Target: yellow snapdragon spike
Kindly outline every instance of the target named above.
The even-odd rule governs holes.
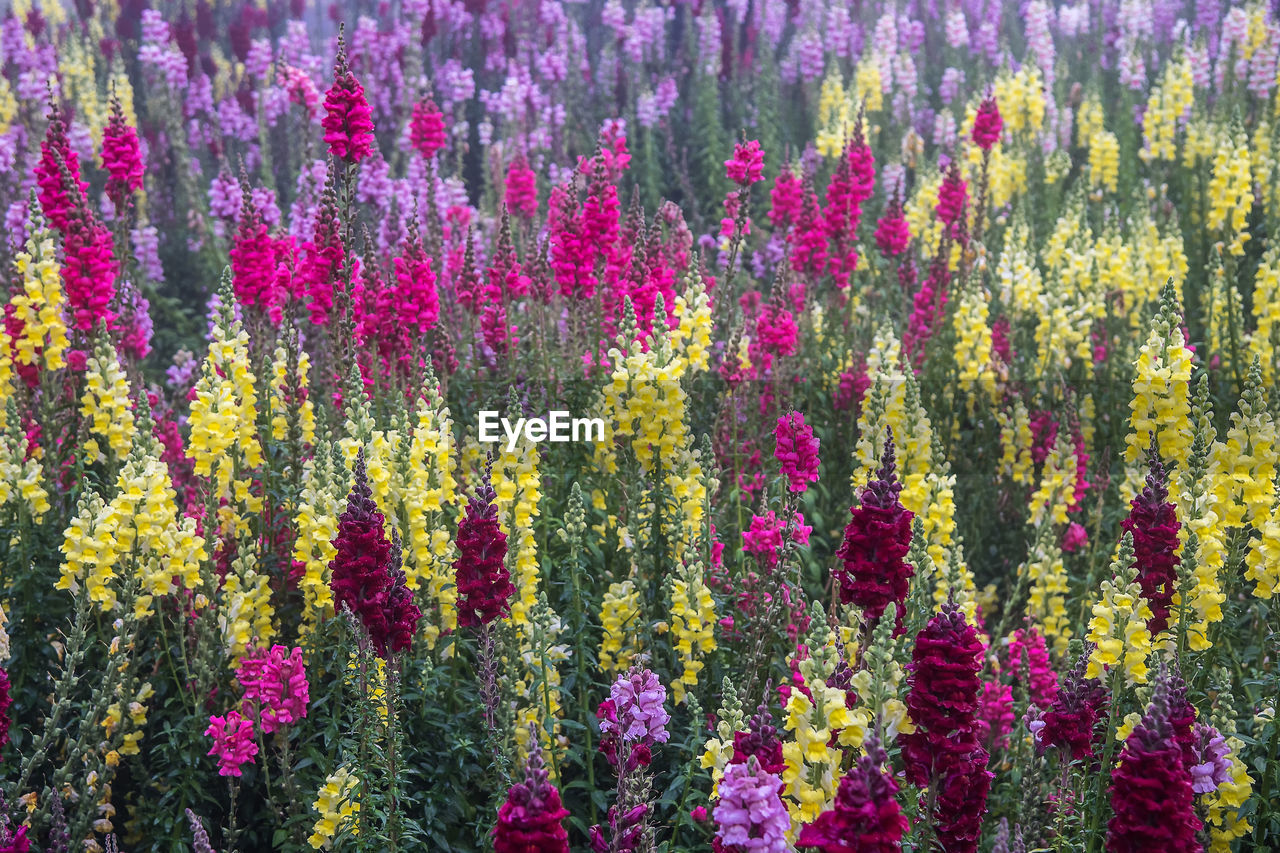
[[[683,576],[672,581],[670,615],[675,648],[682,670],[680,676],[671,682],[675,704],[683,703],[687,688],[698,685],[698,676],[704,666],[703,658],[716,649],[715,631],[716,613],[711,593],[703,579],[704,568],[700,562],[694,562],[684,570]]]
[[[1136,579],[1137,571],[1133,563],[1132,535],[1126,532],[1112,566],[1113,578],[1102,581],[1100,595],[1093,606],[1087,639],[1093,645],[1086,671],[1086,677],[1105,679],[1104,668],[1119,668],[1123,671],[1127,685],[1146,684],[1148,674],[1147,662],[1152,650],[1147,622],[1153,616],[1141,593],[1141,588]]]
[[[1212,175],[1208,189],[1210,207],[1206,222],[1208,229],[1220,238],[1219,246],[1230,256],[1244,255],[1244,243],[1251,239],[1246,229],[1248,216],[1254,204],[1253,181],[1250,153],[1246,139],[1242,133],[1223,133],[1219,140],[1213,160]]]
[[[353,824],[352,829],[358,833],[358,823],[353,823],[360,810],[360,804],[358,800],[359,778],[350,768],[343,766],[330,775],[318,792],[313,808],[319,815],[308,840],[314,850],[331,849],[333,839],[340,828]]]
[[[622,672],[630,667],[638,650],[639,593],[631,579],[612,583],[603,596],[600,616],[603,631],[598,652],[598,663],[602,671],[607,674]]]
[[[65,301],[61,286],[60,268],[57,262],[53,236],[47,227],[37,204],[32,204],[30,214],[32,225],[24,249],[15,256],[14,267],[22,282],[21,290],[11,298],[15,318],[22,323],[22,335],[14,342],[16,360],[23,365],[35,364],[41,358],[47,370],[57,370],[66,365],[64,355],[69,346],[63,312]]]
[[[137,433],[129,385],[120,364],[117,352],[104,333],[96,342],[93,355],[88,358],[85,380],[85,389],[81,397],[80,413],[90,424],[91,433],[104,439],[117,459],[121,460],[128,456]]]

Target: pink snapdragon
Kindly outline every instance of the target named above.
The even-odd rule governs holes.
[[[217,756],[219,763],[219,776],[238,777],[242,776],[242,766],[247,763],[252,763],[254,758],[258,753],[258,745],[254,739],[254,726],[252,721],[241,716],[239,712],[232,710],[225,716],[211,716],[205,735],[213,738],[213,745],[207,754],[211,756]]]
[[[282,727],[293,724],[306,717],[309,700],[309,686],[300,646],[289,650],[278,644],[269,648],[253,649],[242,658],[238,667],[237,677],[244,690],[244,712],[251,719],[257,718],[263,734],[270,734]]]
[[[780,463],[783,474],[787,477],[789,492],[800,493],[806,491],[808,484],[819,481],[819,452],[820,441],[814,435],[812,426],[806,424],[802,413],[793,412],[778,418],[775,430],[775,457]]]

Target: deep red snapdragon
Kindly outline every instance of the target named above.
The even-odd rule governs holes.
[[[1173,595],[1176,591],[1180,524],[1176,516],[1176,507],[1168,499],[1168,475],[1153,438],[1148,457],[1149,472],[1143,490],[1132,500],[1130,514],[1122,523],[1122,528],[1133,535],[1134,563],[1143,595],[1150,607],[1153,616],[1148,620],[1148,629],[1153,636],[1168,628]]]
[[[833,571],[842,603],[859,606],[868,620],[877,622],[890,602],[897,603],[898,625],[901,626],[902,604],[907,595],[914,568],[905,561],[910,545],[912,512],[904,508],[898,498],[903,486],[896,478],[893,437],[890,431],[886,436],[880,469],[863,490],[860,504],[850,510],[851,518],[845,529],[843,541],[837,552],[838,565]]]
[[[487,475],[467,504],[465,515],[458,527],[457,542],[458,556],[453,565],[456,578],[458,618],[459,626],[483,625],[510,614],[510,601],[516,593],[505,565],[507,546],[506,536],[499,527],[495,503],[496,495]]]

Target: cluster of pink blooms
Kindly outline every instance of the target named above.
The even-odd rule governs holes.
[[[808,484],[819,481],[819,451],[820,441],[814,435],[812,426],[806,424],[802,413],[792,412],[778,418],[775,430],[775,457],[781,465],[782,473],[787,477],[789,492],[801,493],[807,490]]]
[[[123,211],[130,196],[142,186],[144,171],[138,137],[135,129],[126,123],[119,100],[113,97],[109,119],[103,131],[102,150],[103,167],[108,176],[105,191],[119,213]]]
[[[824,213],[824,226],[831,245],[828,264],[832,277],[839,288],[847,288],[859,260],[855,247],[861,216],[861,206],[874,192],[875,180],[874,157],[862,131],[862,124],[860,120],[827,188],[827,203]]]
[[[363,87],[351,70],[347,62],[345,47],[340,36],[334,71],[334,82],[325,95],[324,106],[326,114],[322,121],[322,126],[325,132],[324,139],[332,156],[348,164],[357,164],[369,156],[374,146],[374,128],[371,111]]]
[[[454,564],[457,591],[458,622],[460,626],[481,626],[510,614],[510,602],[515,592],[505,565],[507,550],[506,536],[499,527],[495,502],[496,495],[487,475],[466,507],[465,515],[459,523],[456,541],[459,555]]]
[[[1187,700],[1178,697],[1162,667],[1161,677],[1157,680],[1155,692],[1143,718],[1125,741],[1119,765],[1112,773],[1111,795],[1113,816],[1108,826],[1107,849],[1119,853],[1155,853],[1161,851],[1198,849],[1196,838],[1203,825],[1195,809],[1192,771],[1178,742],[1179,717]]]
[[[724,162],[727,178],[742,187],[747,187],[760,181],[763,176],[764,155],[758,140],[752,140],[736,144],[732,158]]]
[[[808,545],[812,527],[805,524],[803,514],[797,512],[791,517],[790,526],[784,533],[785,520],[778,517],[774,510],[769,510],[762,515],[753,515],[748,529],[743,532],[743,551],[756,556],[767,569],[775,569],[781,558],[785,537],[799,545]]]
[[[300,646],[290,650],[277,643],[270,648],[254,648],[240,660],[237,672],[237,678],[244,692],[243,712],[251,719],[256,719],[263,733],[268,734],[305,718],[309,701],[309,686]]]
[[[219,774],[223,776],[238,777],[242,776],[242,765],[251,762],[260,750],[255,739],[255,729],[253,721],[233,710],[222,716],[211,716],[205,735],[213,738],[213,745],[207,754],[218,758]]]
[[[568,835],[562,820],[570,814],[563,806],[559,791],[550,781],[540,749],[531,749],[526,766],[525,779],[509,788],[505,802],[499,808],[493,839],[495,853],[569,853]]]
[[[989,95],[981,102],[976,114],[972,130],[972,138],[974,143],[984,151],[989,151],[1000,139],[1003,127],[1003,120],[994,96]]]
[[[66,121],[61,111],[55,105],[50,108],[49,124],[41,148],[41,159],[35,170],[43,216],[63,235],[63,283],[73,327],[81,331],[91,331],[101,322],[111,324],[115,317],[110,305],[116,292],[115,281],[118,267],[112,233],[94,217],[89,207],[86,192],[88,185],[80,176],[79,160],[68,139]],[[123,153],[117,147],[112,149],[113,153]]]
[[[427,161],[432,160],[437,152],[446,145],[446,137],[443,116],[433,99],[429,96],[415,103],[409,125],[411,146]]]

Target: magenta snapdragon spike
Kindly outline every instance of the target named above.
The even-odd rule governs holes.
[[[1154,853],[1167,851],[1200,849],[1195,838],[1203,825],[1195,810],[1191,768],[1185,765],[1182,750],[1174,737],[1167,672],[1162,671],[1156,683],[1155,693],[1141,721],[1125,741],[1119,764],[1111,776],[1111,799],[1113,816],[1108,826],[1107,850],[1116,853]]]
[[[718,787],[718,800],[712,812],[716,827],[712,850],[716,853],[785,853],[789,848],[787,837],[791,822],[788,811],[780,796],[784,783],[776,773],[764,770],[753,756],[747,762],[727,765]]]
[[[1137,579],[1153,615],[1148,621],[1148,629],[1153,636],[1168,628],[1173,595],[1176,591],[1180,524],[1176,516],[1176,507],[1168,499],[1168,475],[1153,437],[1148,454],[1149,473],[1142,492],[1132,500],[1130,514],[1122,523],[1122,528],[1132,534],[1134,547],[1134,564],[1138,572]]]
[[[334,286],[340,279],[345,259],[345,254],[333,175],[330,171],[324,188],[312,238],[301,246],[301,257],[294,287],[299,296],[305,295],[308,299],[308,306],[311,322],[317,325],[328,325],[334,299]]]
[[[972,130],[972,140],[980,148],[985,151],[990,150],[1000,139],[1003,127],[1003,122],[996,99],[993,95],[988,95],[981,103],[976,114]]]
[[[827,190],[827,205],[824,212],[826,232],[832,243],[829,267],[837,287],[844,288],[849,285],[851,275],[857,266],[858,256],[855,246],[861,217],[861,206],[874,192],[874,158],[863,134],[862,121],[860,116],[855,130],[842,155]]]
[[[764,153],[761,148],[759,140],[751,140],[735,145],[733,157],[724,162],[727,178],[742,187],[747,187],[760,181],[763,176]]]
[[[828,256],[828,237],[816,195],[807,178],[802,191],[802,199],[794,229],[788,233],[787,238],[791,246],[791,265],[794,272],[816,279],[821,276],[826,268]]]
[[[947,851],[976,852],[992,775],[987,769],[989,754],[980,741],[977,717],[983,647],[976,631],[953,601],[948,601],[917,636],[913,651],[906,704],[916,731],[902,735],[904,765],[907,777],[914,785],[936,787],[937,795],[932,817],[939,845]]]
[[[270,648],[252,649],[239,661],[236,676],[244,691],[244,715],[251,720],[256,719],[263,733],[270,734],[278,729],[293,724],[306,717],[309,700],[309,686],[300,646],[289,650],[278,644]]]
[[[510,615],[510,602],[515,592],[505,565],[507,541],[497,522],[496,494],[486,475],[466,508],[466,514],[459,524],[456,544],[459,554],[453,565],[456,578],[458,618],[459,626],[483,625]]]
[[[110,231],[97,221],[88,208],[82,193],[64,222],[63,261],[62,272],[66,297],[74,328],[81,331],[91,331],[101,322],[111,326],[116,314],[110,307],[116,291],[115,282],[118,268],[114,252],[114,240]]]
[[[789,492],[801,493],[807,490],[809,483],[818,482],[820,461],[818,456],[820,441],[814,435],[812,426],[806,424],[802,413],[792,412],[778,418],[775,430],[775,458],[779,461],[782,472],[787,478]]]
[[[44,216],[54,228],[65,233],[78,201],[83,198],[89,184],[81,179],[78,154],[72,149],[68,136],[67,120],[62,110],[55,104],[51,103],[45,137],[41,144],[41,157],[35,168],[36,181],[39,187],[39,199]]]
[[[979,740],[989,751],[1007,745],[1008,737],[1013,727],[1014,719],[1012,686],[996,680],[983,681],[979,696],[979,710],[975,723]]]
[[[532,220],[537,213],[538,205],[536,177],[525,156],[522,152],[515,157],[508,168],[505,183],[505,199],[508,210],[525,220]]]
[[[268,310],[275,301],[274,285],[276,280],[276,249],[260,212],[251,193],[245,186],[237,226],[230,253],[233,292],[239,302],[246,307],[258,305]]]
[[[325,97],[324,106],[326,114],[322,121],[322,126],[325,131],[324,140],[334,158],[349,164],[357,164],[370,155],[374,143],[372,115],[363,87],[349,67],[344,43],[340,33],[334,69],[334,80]]]
[[[103,169],[109,175],[105,190],[118,212],[123,211],[129,198],[142,186],[144,171],[138,137],[135,129],[126,123],[119,99],[113,95],[111,99],[111,114],[103,131],[102,148]]]
[[[540,749],[530,749],[525,774],[525,780],[509,788],[506,801],[500,807],[494,831],[494,853],[569,853],[568,834],[562,822],[570,813],[562,804],[559,791],[549,780]]]
[[[938,193],[938,201],[935,208],[936,217],[943,224],[945,232],[950,238],[964,244],[967,238],[967,226],[966,219],[968,203],[968,185],[961,175],[957,161],[953,161],[945,174]]]
[[[594,251],[583,220],[582,205],[570,180],[553,187],[549,201],[548,228],[550,242],[549,257],[559,295],[585,300],[593,298],[598,284],[595,272]]]
[[[446,136],[443,116],[432,97],[428,96],[415,103],[410,121],[410,144],[424,159],[430,161],[446,143]]]
[[[894,448],[892,432],[888,432],[885,439],[881,468],[863,490],[860,504],[850,510],[851,518],[845,529],[843,541],[837,552],[838,565],[833,571],[842,603],[854,605],[862,609],[868,621],[877,621],[891,602],[897,604],[898,620],[896,630],[901,626],[902,605],[907,596],[914,568],[904,560],[910,547],[912,512],[902,506],[899,497],[903,485],[896,479]]]
[[[211,756],[217,756],[219,764],[219,775],[233,777],[242,777],[242,768],[244,764],[253,762],[254,757],[258,754],[259,747],[254,738],[254,725],[251,720],[243,717],[236,711],[231,711],[225,716],[211,716],[205,735],[213,738],[213,745],[207,754]]]
[[[802,182],[789,165],[784,165],[780,171],[771,192],[771,208],[768,215],[771,223],[775,230],[783,232],[796,223],[800,215],[804,190]]]
[[[1022,669],[1024,654],[1028,664],[1025,676],[1029,688],[1028,692],[1031,703],[1043,709],[1050,709],[1058,693],[1058,681],[1052,667],[1045,639],[1035,627],[1025,629],[1016,629],[1010,639],[1006,667],[1014,681],[1025,677]]]
[[[816,820],[802,828],[796,843],[800,850],[816,850],[822,853],[897,853],[909,826],[896,799],[899,786],[884,766],[887,756],[876,736],[871,734],[865,745],[866,753],[858,757],[852,770],[842,778],[831,809],[820,814]]]
[[[889,201],[884,216],[878,220],[874,237],[881,254],[886,258],[894,257],[906,251],[910,241],[910,229],[902,208],[900,197],[896,193]]]

